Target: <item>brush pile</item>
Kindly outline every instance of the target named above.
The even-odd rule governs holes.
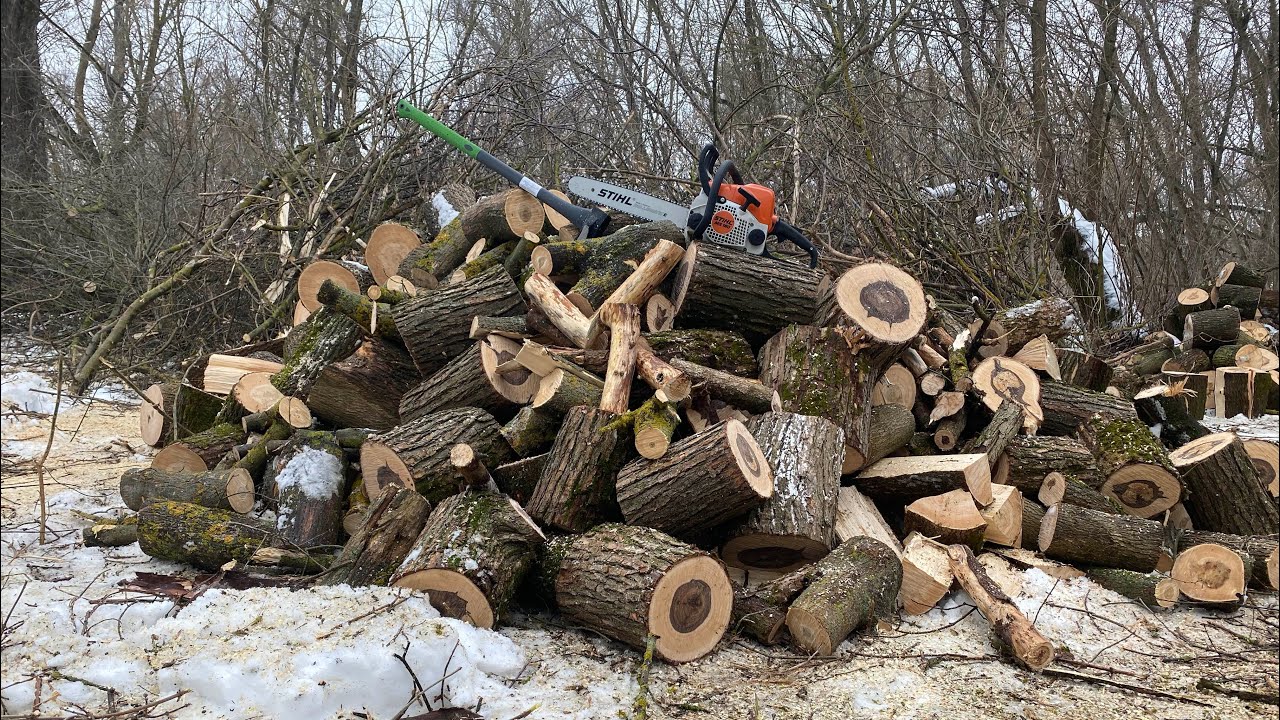
[[[1253,318],[1274,320],[1275,298],[1249,270],[1230,264],[1208,290],[1181,293],[1168,321],[1177,330],[1106,361],[1071,348],[1074,308],[1062,298],[963,318],[935,304],[911,275],[883,262],[860,263],[834,277],[797,263],[687,240],[668,223],[623,224],[605,237],[579,242],[575,228],[518,189],[479,199],[455,188],[449,198],[462,212],[425,244],[411,228],[385,223],[369,237],[362,260],[318,260],[301,273],[295,325],[287,336],[195,360],[180,381],[150,387],[140,413],[142,437],[159,449],[151,468],[125,472],[120,495],[137,514],[129,525],[89,528],[87,543],[137,542],[151,556],[215,571],[234,562],[256,570],[307,575],[317,584],[392,585],[421,590],[443,614],[491,628],[516,606],[553,609],[566,619],[674,663],[701,658],[730,630],[828,655],[852,632],[890,614],[925,612],[959,582],[1022,665],[1041,670],[1055,652],[988,574],[993,560],[1093,578],[1154,608],[1186,603],[1238,606],[1248,587],[1277,587],[1276,446],[1210,432],[1199,423],[1209,399],[1230,415],[1275,408],[1274,333]]]

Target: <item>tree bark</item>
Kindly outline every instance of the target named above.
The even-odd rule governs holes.
[[[1105,479],[1098,492],[1115,499],[1126,513],[1149,518],[1164,512],[1183,498],[1182,484],[1170,463],[1168,453],[1144,423],[1136,419],[1111,419],[1096,416],[1084,422],[1080,430],[1080,438],[1098,460],[1099,473]]]
[[[472,342],[469,337],[472,319],[476,316],[502,316],[523,314],[526,308],[519,291],[504,270],[495,268],[470,280],[445,287],[391,307],[391,315],[422,376],[429,376],[467,349]]]
[[[960,586],[968,593],[981,613],[989,622],[994,633],[1020,664],[1038,673],[1052,663],[1055,655],[1053,645],[1040,634],[1013,602],[991,579],[968,547],[954,545],[947,550],[951,569]]]
[[[500,432],[500,427],[490,414],[477,408],[459,408],[425,416],[372,437],[365,441],[360,450],[361,467],[369,498],[374,500],[387,487],[416,487],[423,496],[435,503],[456,492],[457,488],[449,461],[449,454],[454,444],[467,443],[474,448],[488,467],[496,467],[512,456],[512,452]]]
[[[751,347],[739,333],[721,330],[684,329],[650,332],[644,336],[653,352],[669,361],[682,360],[715,370],[746,378],[757,377],[756,359]]]
[[[345,359],[325,366],[306,396],[307,405],[316,416],[335,427],[365,427],[386,431],[401,422],[399,410],[402,399],[421,379],[408,353],[397,346],[377,338],[365,338],[358,349]]]
[[[627,458],[631,434],[623,430],[603,430],[618,416],[608,410],[578,405],[569,411],[550,451],[541,476],[527,506],[529,513],[543,525],[569,532],[582,532],[601,522],[617,520],[621,517],[616,501],[614,488],[618,472]]]
[[[228,451],[243,441],[244,435],[241,426],[228,423],[223,423],[214,426],[203,432],[192,435],[180,441],[168,445],[159,451],[153,459],[150,467],[167,472],[202,472],[215,466]]]
[[[230,510],[245,514],[254,508],[254,479],[247,470],[237,468],[193,473],[170,473],[151,468],[135,468],[123,472],[120,481],[120,494],[127,507],[137,511],[149,503],[162,500],[178,501],[215,509]]]
[[[1199,439],[1174,451],[1169,458],[1186,484],[1190,496],[1186,505],[1196,529],[1243,535],[1263,535],[1275,533],[1280,522],[1275,503],[1259,481],[1257,472],[1241,441],[1233,433],[1216,433]]]
[[[393,573],[398,569],[418,538],[430,513],[430,503],[413,489],[392,488],[371,503],[362,515],[358,530],[353,533],[320,584],[327,585],[345,584],[355,587],[370,585],[387,585]]]
[[[1163,552],[1164,529],[1160,523],[1132,516],[1103,513],[1060,503],[1048,509],[1040,524],[1038,543],[1040,551],[1047,557],[1067,562],[1148,572],[1155,570]]]
[[[263,485],[274,496],[276,511],[276,528],[282,541],[290,547],[306,549],[321,546],[337,546],[342,530],[343,505],[346,497],[346,462],[344,453],[330,432],[296,433],[271,460]]]
[[[274,528],[269,522],[250,516],[173,501],[160,501],[147,505],[139,512],[137,533],[140,550],[153,558],[188,564],[207,571],[217,571],[230,560],[246,564],[257,550],[276,546],[277,541]]]
[[[899,457],[886,458],[864,470],[854,478],[854,485],[862,492],[873,497],[894,498],[900,500],[913,500],[960,489],[970,492],[979,504],[988,504],[992,501],[990,468],[985,455],[979,454]]]
[[[819,562],[817,570],[821,574],[792,603],[787,612],[787,626],[797,646],[808,653],[830,656],[839,644],[855,630],[894,612],[902,578],[902,566],[897,556],[882,543],[869,537],[855,537],[843,543]]]
[[[1044,420],[1039,433],[1047,435],[1074,435],[1084,421],[1096,414],[1113,419],[1137,419],[1131,401],[1052,381],[1041,382],[1040,404],[1044,414]]]

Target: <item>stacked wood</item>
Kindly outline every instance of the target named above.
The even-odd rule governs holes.
[[[165,446],[153,458],[151,468],[168,472],[202,472],[214,467],[227,452],[240,443],[244,436],[243,429],[237,424],[221,423],[206,430]]]
[[[912,532],[905,539],[901,558],[902,568],[902,580],[898,598],[904,614],[914,615],[927,613],[949,592],[954,581],[954,576],[951,570],[946,546],[917,532]]]
[[[328,281],[352,293],[361,294],[374,282],[374,277],[367,266],[352,261],[340,260],[314,260],[307,265],[298,276],[297,285],[299,301],[305,309],[314,313],[322,304],[317,295],[323,284]]]
[[[856,476],[854,482],[860,491],[873,497],[887,497],[905,500],[912,500],[957,490],[967,491],[981,505],[989,504],[992,500],[990,467],[985,454],[942,455],[929,457],[890,457],[879,461]]]
[[[377,338],[365,338],[354,352],[342,360],[325,365],[304,398],[312,414],[337,427],[366,427],[381,430],[389,429],[399,423],[402,399],[421,379],[409,355],[397,345]]]
[[[1198,439],[1176,450],[1168,456],[1173,466],[1178,470],[1190,493],[1191,499],[1187,509],[1197,529],[1245,535],[1263,535],[1275,532],[1280,521],[1274,501],[1259,480],[1258,473],[1242,442],[1233,433],[1215,433]]]
[[[1057,354],[1061,382],[1095,392],[1102,392],[1109,386],[1113,371],[1110,365],[1094,356],[1079,350],[1063,348],[1058,348]]]
[[[1103,494],[1115,499],[1126,513],[1147,518],[1153,517],[1167,510],[1182,499],[1182,486],[1165,449],[1144,423],[1138,420],[1106,418],[1095,415],[1082,425],[1080,437],[1097,459],[1103,483],[1098,490]]]
[[[437,502],[457,491],[448,454],[457,443],[467,443],[477,451],[487,466],[497,466],[513,454],[500,432],[500,426],[489,413],[477,408],[466,407],[430,414],[369,438],[360,449],[360,462],[367,493],[372,501],[388,486],[415,488],[430,501]]]
[[[366,585],[386,585],[412,549],[428,518],[431,504],[414,490],[393,487],[368,506],[360,518],[358,525],[324,577],[321,584],[332,585],[345,584],[355,587]]]
[[[963,488],[940,494],[919,499],[904,507],[904,532],[916,532],[947,545],[958,544],[981,548],[987,528],[987,521],[979,511],[972,495]],[[1020,530],[1020,515],[1018,525]]]
[[[544,526],[567,532],[581,532],[603,521],[620,519],[620,513],[613,491],[618,473],[628,456],[628,433],[621,429],[606,430],[617,415],[607,410],[586,406],[577,406],[569,410],[543,467],[542,473],[527,505],[529,513]]]
[[[436,372],[471,344],[470,335],[471,319],[476,316],[503,316],[520,314],[525,311],[524,301],[514,283],[504,269],[495,268],[473,278],[392,306],[390,313],[407,349],[424,377]]]

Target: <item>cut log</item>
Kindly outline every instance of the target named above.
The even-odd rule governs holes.
[[[516,247],[518,241],[509,241],[485,251],[485,243],[481,241],[475,245],[482,251],[473,258],[469,253],[465,263],[449,274],[448,284],[455,284],[475,277],[495,267],[501,266],[506,273],[506,261]]]
[[[372,501],[388,486],[415,488],[430,501],[437,502],[457,491],[449,461],[449,452],[457,443],[466,443],[475,448],[487,466],[494,467],[512,457],[512,452],[500,432],[500,427],[490,414],[477,408],[458,408],[424,416],[367,439],[360,448],[360,462],[367,493]]]
[[[1265,372],[1260,372],[1246,368],[1228,367],[1215,370],[1214,391],[1215,414],[1221,418],[1231,418],[1241,414],[1251,419],[1265,413],[1269,405],[1269,399],[1277,383]]]
[[[1252,343],[1262,345],[1267,345],[1273,333],[1266,324],[1255,320],[1242,320],[1240,327],[1240,340],[1247,338]]]
[[[760,353],[761,382],[776,393],[783,411],[828,418],[844,431],[845,453],[844,468],[863,467],[867,456],[871,399],[876,381],[883,369],[882,363],[892,358],[873,345],[875,341],[860,337],[855,330],[845,327],[817,327],[806,325],[790,325],[766,342]]]
[[[339,287],[356,294],[363,294],[368,287],[374,283],[374,277],[366,266],[354,262],[342,260],[315,260],[308,264],[300,273],[297,280],[297,288],[299,299],[307,310],[315,312],[322,304],[318,297],[318,293],[325,280],[331,280]]]
[[[313,414],[335,427],[365,427],[386,431],[400,422],[399,409],[403,398],[421,379],[411,357],[397,345],[377,338],[365,338],[360,347],[348,357],[325,366],[307,394],[306,401]]]
[[[591,280],[590,275],[583,275],[568,295],[570,301],[585,311],[588,307],[598,309],[608,304],[643,306],[647,299],[661,284],[685,253],[681,246],[666,240],[659,240],[634,270],[627,273],[615,284],[613,278],[602,278],[599,285],[585,285]],[[600,300],[592,300],[611,285],[615,288]]]
[[[720,556],[727,565],[749,571],[787,572],[821,559],[832,547],[840,474],[842,431],[826,419],[789,413],[766,413],[752,418],[746,424],[773,472],[774,492],[765,504],[752,510],[728,531],[728,538],[721,548]]]
[[[901,558],[902,568],[902,580],[898,598],[903,614],[916,615],[927,613],[949,592],[954,580],[950,567],[945,546],[917,532],[912,532],[905,539]]]
[[[582,379],[580,375],[557,368],[541,378],[538,390],[533,397],[530,407],[551,416],[562,417],[573,407],[580,405],[597,407],[601,404],[602,387]]]
[[[909,443],[915,430],[915,418],[911,411],[896,404],[890,404],[872,408],[870,413],[868,440],[863,464],[870,465],[899,450]],[[841,469],[842,475],[851,472],[842,461]]]
[[[520,340],[533,337],[537,334],[529,328],[525,318],[520,316],[508,317],[497,317],[475,316],[472,321],[469,338],[477,340],[483,339],[491,335],[497,335],[516,340]]]
[[[1061,381],[1062,375],[1057,359],[1056,348],[1046,335],[1041,335],[1029,341],[1013,355],[1013,359],[1032,369],[1045,373],[1048,377]]]
[[[1274,500],[1259,481],[1258,474],[1242,442],[1233,433],[1215,433],[1196,440],[1174,451],[1168,456],[1186,484],[1191,500],[1187,508],[1197,529],[1244,535],[1263,535],[1275,532],[1280,521]]]
[[[1189,347],[1199,347],[1207,351],[1222,345],[1234,342],[1238,335],[1241,316],[1239,310],[1232,308],[1220,308],[1192,313],[1187,316],[1184,323],[1182,342]]]
[[[272,382],[272,374],[258,372],[245,374],[233,388],[218,416],[234,422],[236,418],[242,421],[244,416],[267,412],[278,405],[285,396]]]
[[[972,375],[975,386],[987,407],[995,412],[1005,400],[1022,407],[1025,427],[1031,434],[1044,423],[1044,414],[1040,404],[1041,389],[1039,379],[1030,368],[1013,359],[996,356],[982,361],[974,370]]]
[[[475,240],[468,240],[461,224],[461,218],[456,218],[441,229],[433,239],[414,248],[405,256],[398,267],[396,274],[408,280],[421,290],[431,290],[437,287],[440,281],[465,261],[466,254],[473,244]]]
[[[931,427],[944,418],[952,417],[962,412],[965,404],[965,394],[960,392],[943,392],[935,400],[933,406],[924,424]]]
[[[121,547],[133,544],[138,541],[137,528],[137,515],[132,515],[115,522],[98,522],[82,530],[82,541],[85,547]]]
[[[672,366],[684,373],[695,387],[699,387],[714,397],[750,413],[768,412],[772,406],[773,390],[758,381],[749,379],[682,360],[676,359],[671,362]]]
[[[659,292],[654,292],[644,304],[644,317],[646,329],[651,333],[669,331],[674,327],[675,305],[667,296]]]
[[[718,561],[696,548],[650,528],[605,523],[569,541],[555,577],[555,601],[565,621],[586,627],[635,648],[643,649],[652,636],[655,655],[674,664],[698,659],[713,650],[729,625],[734,599],[729,578]]]
[[[1136,419],[1136,414],[1130,401],[1103,393],[1093,392],[1069,385],[1052,381],[1046,381],[1041,384],[1040,404],[1044,414],[1044,422],[1040,429],[1041,433],[1049,435],[1074,435],[1084,421],[1097,414],[1110,418],[1125,418]]]
[[[1243,319],[1252,319],[1257,312],[1262,291],[1261,287],[1253,287],[1229,284],[1225,284],[1214,288],[1211,292],[1211,300],[1216,307],[1220,308],[1231,307],[1238,310]]]
[[[922,287],[916,279],[896,267],[882,263],[868,263],[851,268],[841,275],[834,290],[835,305],[827,319],[828,323],[851,327],[859,331],[863,342],[875,349],[871,363],[876,366],[895,356],[923,330],[927,312],[927,307]]]
[[[631,428],[637,452],[644,458],[655,459],[663,456],[666,452],[677,428],[682,422],[675,403],[662,401],[656,394],[639,407],[620,416],[614,423]]]
[[[399,331],[390,313],[391,304],[376,302],[365,295],[354,293],[340,287],[327,279],[317,293],[317,297],[324,306],[350,319],[362,334],[397,341],[401,339]],[[380,291],[373,293],[381,297]]]
[[[1044,478],[1036,498],[1041,505],[1048,506],[1064,502],[1072,505],[1102,512],[1113,513],[1123,512],[1120,503],[1113,498],[1105,496],[1076,479],[1068,479],[1059,472],[1050,472]]]
[[[1106,418],[1096,416],[1083,423],[1080,429],[1080,439],[1097,458],[1099,471],[1104,480],[1099,492],[1116,500],[1125,513],[1146,518],[1154,517],[1164,512],[1182,499],[1183,494],[1182,485],[1165,449],[1144,423],[1139,420]]]
[[[362,336],[359,327],[351,319],[327,307],[322,307],[311,315],[307,322],[292,330],[285,347],[286,352],[283,365],[277,368],[272,377],[272,384],[284,394],[306,397],[326,366],[350,356],[360,344]]]
[[[855,537],[843,543],[818,563],[819,576],[794,600],[787,612],[787,626],[796,645],[805,652],[828,657],[850,633],[894,612],[902,579],[902,566],[897,556],[880,541],[865,537]]]
[[[1235,354],[1233,365],[1239,367],[1263,371],[1275,370],[1280,367],[1280,360],[1274,352],[1255,345],[1242,345]]]
[[[569,300],[586,315],[592,315],[644,259],[648,253],[664,241],[676,246],[674,254],[670,248],[661,252],[666,269],[655,270],[658,284],[680,258],[679,246],[683,244],[683,233],[670,222],[649,222],[622,228],[606,236],[584,242],[548,243],[540,245],[531,255],[531,262],[534,272],[549,276],[574,274],[578,276],[578,281],[568,293]],[[641,297],[619,302],[641,304],[645,298]]]
[[[560,427],[560,418],[556,415],[541,411],[531,407],[524,407],[502,428],[501,433],[516,454],[521,457],[528,457],[544,452],[555,439]],[[515,497],[510,491],[506,493]]]
[[[427,592],[432,605],[444,616],[462,619],[480,628],[491,628],[506,614],[518,586],[532,565],[536,550],[547,538],[517,503],[501,493],[465,492],[444,499],[431,513],[412,549],[392,578],[392,585]]]
[[[247,564],[257,550],[274,546],[275,534],[272,523],[251,516],[174,501],[159,501],[144,506],[138,514],[137,536],[140,550],[153,558],[192,565],[205,571],[219,571],[229,560]]]
[[[256,358],[264,358],[277,362],[282,358],[286,338],[277,338],[225,350],[220,353],[215,353],[198,356],[184,371],[183,382],[197,388],[204,388],[204,375],[210,361],[214,359],[214,355],[226,355],[240,357],[254,356]],[[226,394],[234,384],[235,378],[231,377],[229,381],[225,378],[217,382],[222,384],[223,388],[219,395]]]
[[[203,390],[208,393],[225,396],[230,393],[235,384],[246,374],[253,372],[275,373],[282,368],[281,362],[248,357],[218,354],[214,354],[209,357],[207,366],[203,369]]]
[[[485,465],[476,452],[470,445],[461,442],[450,449],[450,463],[456,475],[459,479],[459,492],[474,491],[481,491],[500,492],[496,484]]]
[[[855,537],[864,536],[874,538],[887,546],[896,554],[901,555],[902,546],[873,502],[854,487],[846,486],[838,490],[837,510],[834,531],[835,542],[843,543]]]
[[[970,494],[966,490],[960,489],[934,496],[920,498],[904,508],[904,532],[916,532],[947,545],[961,544],[981,550],[987,524]]]
[[[158,452],[152,461],[151,468],[166,472],[202,472],[214,467],[227,452],[243,441],[244,435],[241,426],[228,423],[222,423],[177,442],[169,444]]]
[[[1067,504],[1059,504],[1049,508],[1041,521],[1038,536],[1038,547],[1045,556],[1071,563],[1126,569],[1144,573],[1154,571],[1164,553],[1163,548],[1164,529],[1161,523],[1132,516],[1103,513]]]
[[[735,632],[745,633],[764,645],[771,646],[781,641],[785,627],[786,612],[785,608],[772,605],[748,591],[740,585],[733,583],[734,598],[731,619],[731,626]]]
[[[1016,487],[1027,497],[1038,497],[1045,476],[1053,472],[1059,472],[1067,480],[1080,482],[1091,489],[1099,489],[1105,480],[1100,474],[1095,457],[1083,444],[1071,438],[1050,436],[1020,436],[1010,440],[993,470],[992,481],[998,484],[1006,484]]]
[[[758,372],[755,355],[746,340],[739,333],[717,330],[686,329],[651,332],[645,335],[645,340],[655,354],[669,361],[682,360],[745,378],[757,377]]]
[[[1183,330],[1186,316],[1191,313],[1213,308],[1209,291],[1201,287],[1184,288],[1177,296],[1175,303],[1165,318],[1163,327],[1166,332],[1176,337],[1180,337]]]
[[[581,532],[601,522],[617,520],[621,517],[614,495],[614,488],[618,472],[627,459],[631,433],[618,429],[604,430],[617,416],[611,411],[589,406],[578,406],[570,409],[550,451],[541,476],[527,506],[529,512],[541,525],[569,532]]]
[[[825,273],[805,267],[797,263],[765,262],[760,258],[737,250],[708,243],[691,243],[674,275],[671,297],[677,309],[675,327],[718,329],[740,332],[755,348],[790,324],[813,324],[821,298],[825,295],[829,281]]]
[[[1214,280],[1213,286],[1218,287],[1229,284],[1263,288],[1266,284],[1266,274],[1257,270],[1245,267],[1233,261],[1225,263]]]
[[[1192,404],[1196,399],[1192,393],[1187,392],[1184,384],[1173,387],[1162,383],[1140,391],[1134,395],[1134,405],[1140,421],[1152,429],[1167,448],[1176,448],[1210,433],[1192,414]]]
[[[201,390],[185,382],[177,384],[172,410],[173,430],[173,439],[181,440],[191,435],[204,431],[216,424],[216,419],[223,403],[223,399]]]
[[[1258,439],[1244,439],[1243,443],[1245,450],[1258,474],[1259,482],[1273,497],[1280,496],[1280,448],[1276,443]]]
[[[357,530],[353,533],[320,583],[324,585],[346,584],[355,587],[371,585],[387,585],[393,573],[399,568],[419,537],[430,513],[430,503],[414,490],[400,488],[384,493],[364,511]]]
[[[1052,664],[1055,654],[1053,645],[1039,633],[1009,597],[992,581],[969,548],[962,545],[954,545],[947,550],[951,569],[959,585],[970,595],[979,611],[988,621],[995,635],[1018,663],[1036,673]]]
[[[979,508],[979,512],[986,525],[983,538],[987,542],[1010,547],[1020,547],[1022,543],[1023,500],[1021,492],[1012,486],[992,485],[993,499],[989,505]]]
[[[1211,406],[1209,402],[1212,398],[1212,394],[1209,384],[1209,374],[1203,372],[1195,373],[1165,372],[1163,376],[1164,382],[1171,390],[1171,395],[1180,398],[1185,405],[1187,414],[1190,418],[1197,422],[1204,418],[1206,409]]]
[[[1090,568],[1087,572],[1088,578],[1103,587],[1135,601],[1150,609],[1162,608],[1167,609],[1177,606],[1180,594],[1178,587],[1168,576],[1157,573],[1140,573],[1128,570],[1109,568]]]
[[[172,416],[179,383],[152,384],[144,391],[142,403],[139,408],[139,433],[144,442],[151,447],[161,447],[174,438],[174,432]]]
[[[968,329],[969,347],[966,351],[966,357],[987,359],[993,357],[999,357],[1009,354],[1010,347],[1005,329],[998,320],[993,319],[988,322],[978,318],[969,323]],[[980,340],[975,339],[981,330],[982,335]]]
[[[1175,372],[1196,373],[1212,368],[1212,360],[1206,352],[1199,348],[1191,348],[1176,354],[1161,365],[1161,373]]]
[[[137,510],[154,501],[171,500],[194,504],[210,508],[246,513],[254,508],[254,479],[247,470],[238,468],[191,473],[170,473],[151,468],[134,468],[123,472],[120,481],[120,494],[126,506],[133,510]]]
[[[600,321],[610,329],[609,357],[604,387],[601,392],[600,408],[614,414],[622,414],[628,410],[631,386],[635,373],[636,347],[640,334],[640,319],[639,308],[635,305],[610,302],[600,309]]]
[[[404,394],[399,405],[400,422],[410,422],[424,416],[460,407],[475,407],[487,411],[503,422],[515,414],[520,403],[511,400],[506,394],[515,394],[526,402],[532,397],[532,391],[527,393],[538,378],[523,368],[510,376],[512,383],[507,382],[508,376],[503,376],[496,372],[498,355],[485,339],[477,342],[438,371]],[[489,349],[489,363],[484,363],[485,347]],[[508,359],[515,357],[507,346]],[[494,340],[512,342],[504,338],[494,338]]]
[[[545,453],[514,461],[495,467],[492,471],[492,475],[499,490],[523,505],[531,498],[545,467],[549,453]]]
[[[1041,524],[1046,513],[1045,509],[1035,502],[1024,499],[1023,506],[1022,531],[1023,546],[1037,544]]]
[[[504,269],[495,268],[472,279],[443,288],[391,307],[391,314],[406,346],[423,376],[428,376],[443,367],[450,360],[465,351],[472,342],[469,338],[472,317],[478,316],[501,316],[522,314],[527,309],[518,290]]]
[[[343,507],[346,495],[345,479],[346,463],[343,451],[330,433],[318,432],[294,435],[271,460],[263,486],[273,489],[276,510],[276,527],[280,540],[289,547],[306,549],[337,544],[342,531]]]
[[[902,364],[894,363],[887,367],[873,388],[871,399],[873,406],[888,404],[894,404],[909,409],[914,406],[917,393],[917,385],[914,375]]]
[[[1203,544],[1214,544],[1219,545],[1251,558],[1253,568],[1251,585],[1256,588],[1272,590],[1280,588],[1280,578],[1277,574],[1276,564],[1278,543],[1276,534],[1261,536],[1245,536],[1198,530],[1187,530],[1179,536],[1176,550],[1182,550]]]
[[[1113,372],[1112,367],[1102,360],[1079,350],[1060,348],[1057,351],[1059,369],[1062,376],[1061,380],[1065,384],[1100,393],[1110,384]]]
[[[1048,298],[1010,309],[996,315],[993,321],[999,323],[1003,328],[1009,349],[1015,352],[1039,336],[1044,336],[1050,344],[1057,341],[1069,334],[1076,312],[1069,300],[1062,298]]]
[[[1190,599],[1212,607],[1236,609],[1242,602],[1250,576],[1240,555],[1233,550],[1216,544],[1201,544],[1189,548],[1177,554],[1170,575],[1181,594]]]
[[[990,421],[978,436],[971,439],[962,448],[962,453],[984,453],[994,470],[1006,447],[1023,430],[1023,413],[1020,405],[1010,402],[1002,402]],[[994,482],[1004,482],[994,479],[993,475]]]
[[[944,452],[950,452],[957,446],[967,424],[967,414],[963,412],[959,412],[939,421],[933,435],[934,445]]]
[[[1236,343],[1219,346],[1213,352],[1211,358],[1210,363],[1213,368],[1233,367],[1236,366],[1236,354],[1247,345]]]
[[[562,293],[548,277],[536,272],[525,281],[524,290],[530,305],[540,310],[548,321],[561,333],[576,346],[582,348],[592,348],[597,344],[600,333],[598,324],[593,322]]]
[[[883,459],[864,470],[854,478],[854,483],[860,491],[873,497],[893,498],[901,500],[912,500],[941,494],[958,489],[971,493],[978,504],[985,506],[992,501],[990,466],[985,455],[979,453],[917,457],[891,457]]]
[[[375,228],[370,235],[365,248],[364,257],[375,282],[379,285],[385,284],[390,277],[398,274],[399,268],[405,257],[422,243],[418,234],[405,226],[392,222],[384,222]]]
[[[731,420],[671,445],[663,458],[636,460],[623,467],[617,478],[617,501],[628,523],[648,526],[677,535],[709,528],[743,514],[767,502],[773,493],[772,471],[754,438],[741,422]]]

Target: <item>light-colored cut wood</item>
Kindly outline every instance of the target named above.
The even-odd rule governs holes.
[[[896,267],[882,263],[867,263],[850,269],[841,276],[836,285],[835,292],[836,302],[847,321],[864,331],[872,338],[887,344],[904,344],[910,342],[923,329],[927,308],[923,290],[915,278]]]
[[[1261,483],[1273,497],[1280,496],[1280,447],[1274,442],[1254,438],[1243,440],[1244,447],[1259,475],[1259,479]]]
[[[990,504],[978,510],[987,524],[983,539],[989,542],[1010,547],[1019,547],[1022,541],[1023,499],[1020,491],[1012,486],[1000,485],[992,485],[993,500]]]
[[[896,363],[886,368],[883,374],[872,390],[872,403],[874,407],[885,404],[894,404],[909,409],[914,406],[917,393],[916,377],[904,365]]]
[[[1013,355],[1014,359],[1035,370],[1042,371],[1055,380],[1061,381],[1062,377],[1057,358],[1057,349],[1047,335],[1041,335],[1028,342],[1018,352]]]
[[[363,292],[360,282],[353,270],[344,263],[327,260],[315,260],[308,264],[300,273],[297,280],[297,288],[299,299],[307,310],[314,312],[322,305],[316,295],[326,279],[332,280],[340,287],[358,294]]]
[[[904,531],[909,532],[915,531],[946,544],[961,544],[980,549],[987,524],[970,494],[966,490],[960,489],[937,495],[918,499],[904,508]]]
[[[904,541],[901,558],[903,573],[898,599],[904,614],[915,615],[927,613],[948,593],[954,581],[945,546],[916,532],[911,532]]]
[[[973,381],[987,407],[994,412],[1005,399],[1023,408],[1024,426],[1032,435],[1044,421],[1044,415],[1040,405],[1040,382],[1034,371],[1018,361],[1003,357],[991,357],[981,362],[973,372]]]
[[[1275,370],[1280,367],[1280,360],[1275,353],[1265,348],[1255,345],[1243,345],[1235,352],[1235,366],[1262,371]]]
[[[660,332],[669,330],[674,327],[675,309],[674,303],[662,293],[654,292],[645,303],[644,316],[648,332]]]
[[[965,393],[951,391],[938,394],[929,416],[928,423],[931,427],[943,419],[957,415],[963,411],[965,402]]]
[[[896,554],[900,556],[902,552],[902,546],[872,501],[852,486],[839,488],[837,498],[837,509],[834,532],[837,543],[843,543],[856,536],[867,536],[882,542]]]
[[[216,354],[212,354],[209,359],[203,378],[203,389],[207,392],[224,396],[230,393],[238,381],[246,374],[258,372],[270,375],[276,373],[283,367],[282,363],[250,357]]]
[[[1196,601],[1208,603],[1228,603],[1237,601],[1245,591],[1248,579],[1242,559],[1236,552],[1220,545],[1209,543],[1191,547],[1179,553],[1175,559],[1171,575],[1182,595]]]
[[[990,504],[993,500],[989,460],[984,453],[947,455],[896,457],[884,458],[862,471],[855,479],[855,484],[862,492],[872,496],[915,498],[938,494],[955,489],[966,489],[980,505]]]
[[[377,285],[383,285],[393,276],[397,274],[399,266],[408,254],[421,244],[420,238],[413,230],[395,222],[385,222],[376,227],[370,235],[365,248],[364,259]]]

